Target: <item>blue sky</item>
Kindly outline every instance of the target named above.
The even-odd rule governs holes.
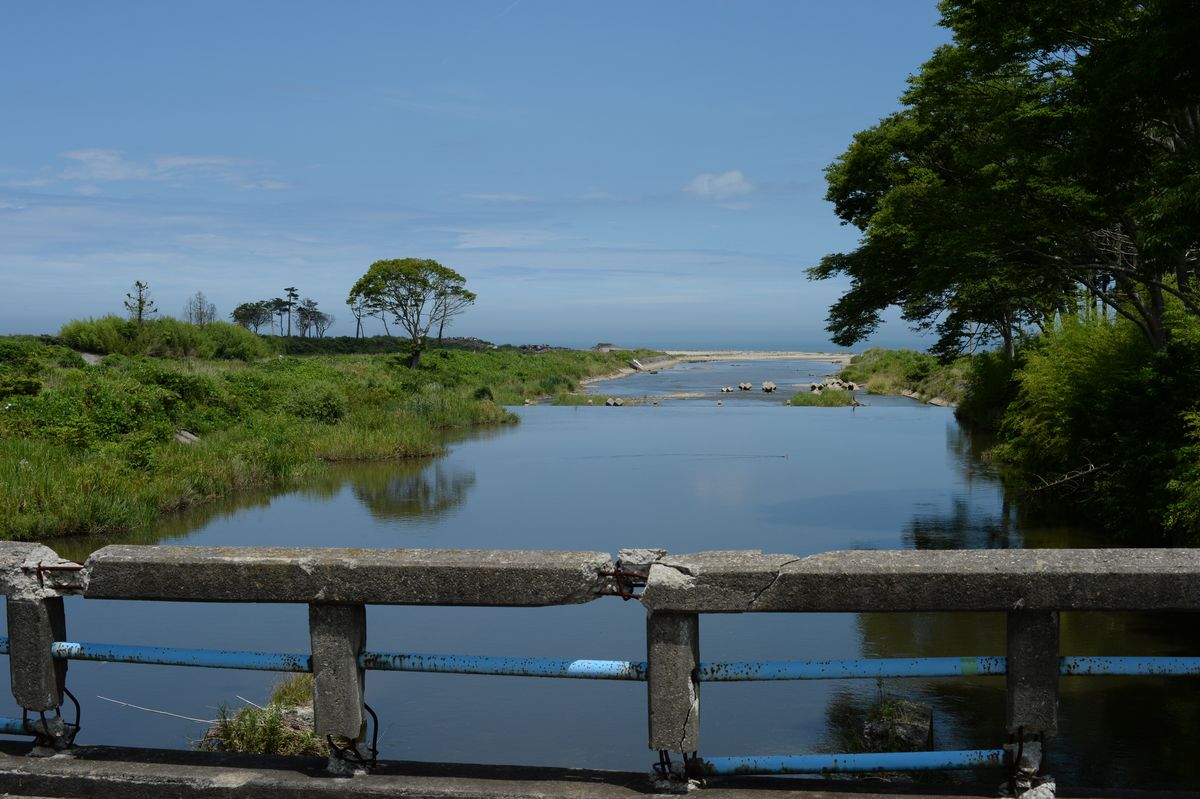
[[[69,318],[116,313],[134,280],[148,281],[161,312],[179,316],[187,296],[202,290],[225,316],[239,302],[277,296],[292,284],[340,319],[332,333],[354,333],[344,300],[350,286],[377,258],[432,257],[464,274],[480,300],[453,331],[499,341],[589,345],[599,340],[648,346],[828,348],[823,317],[843,285],[807,282],[802,272],[824,253],[854,247],[854,231],[840,226],[824,199],[823,170],[858,131],[895,109],[906,80],[946,37],[932,0],[869,0],[762,2],[569,2],[565,0],[310,3],[293,1],[244,3],[76,2],[7,5],[0,36],[0,332],[51,332]],[[901,324],[888,324],[876,343],[914,343]]]

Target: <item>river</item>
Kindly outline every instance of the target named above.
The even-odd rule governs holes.
[[[459,436],[444,457],[420,462],[340,468],[306,491],[250,497],[171,520],[138,541],[218,545],[576,549],[614,552],[623,547],[664,547],[670,550],[752,549],[801,555],[839,549],[1095,546],[1102,541],[1093,530],[1046,521],[1020,511],[979,456],[980,443],[958,427],[951,411],[903,399],[861,396],[864,408],[791,408],[782,404],[792,387],[837,371],[835,365],[808,361],[692,364],[592,386],[598,397],[704,393],[705,398],[615,408],[534,406],[518,409],[520,425]],[[647,747],[643,684],[371,672],[367,700],[381,716],[381,756],[399,759],[643,769],[654,759]],[[1003,679],[966,679],[707,684],[702,689],[702,755],[833,752],[840,731],[834,718],[883,694],[932,704],[937,749],[1003,743]],[[1194,787],[1200,774],[1191,737],[1200,708],[1195,678],[1063,678],[1060,735],[1048,745],[1048,769],[1066,784]],[[394,651],[643,660],[645,615],[637,603],[611,599],[580,606],[538,609],[368,608],[369,648]],[[702,618],[702,656],[705,660],[881,657],[1003,654],[1003,618],[998,614],[764,614]],[[68,682],[85,707],[83,743],[186,747],[205,732],[202,723],[123,707],[100,697],[200,719],[214,718],[221,703],[262,702],[279,674],[73,662]],[[308,646],[306,607],[87,601],[66,602],[70,640],[303,652]],[[1186,617],[1125,614],[1063,615],[1063,654],[1196,654],[1196,633]],[[720,386],[771,379],[783,393],[717,393]],[[101,542],[79,541],[54,546],[65,556],[82,558]]]

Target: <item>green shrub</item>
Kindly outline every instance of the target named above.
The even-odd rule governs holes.
[[[78,350],[103,354],[142,355],[161,357],[187,357],[254,360],[273,354],[273,348],[261,337],[238,326],[223,322],[213,322],[201,328],[184,321],[168,317],[147,320],[140,326],[129,320],[112,315],[96,319],[72,321],[63,326],[58,337],[68,346]]]
[[[346,397],[337,387],[325,385],[302,385],[293,388],[285,404],[287,411],[298,418],[307,419],[327,424],[336,423],[346,415],[348,406]]]
[[[62,327],[58,336],[67,346],[77,350],[103,354],[116,353],[129,355],[141,352],[141,346],[139,342],[139,328],[132,322],[113,315],[109,315],[98,319],[78,320],[69,322]]]
[[[268,357],[273,354],[273,348],[264,338],[240,326],[224,322],[213,322],[200,329],[201,334],[212,350],[212,357],[222,359],[250,361]]]
[[[999,425],[1006,409],[1016,396],[1017,384],[1013,378],[1014,370],[1023,360],[1023,350],[1018,350],[1016,359],[1010,361],[1002,351],[998,351],[975,354],[969,359],[966,371],[966,385],[957,409],[957,415],[960,420],[988,430],[995,430]]]
[[[1180,316],[1172,320],[1172,343],[1165,352],[1152,353],[1138,327],[1124,320],[1066,317],[1025,351],[1023,363],[1014,375],[1018,392],[999,425],[1001,442],[993,450],[996,461],[1009,468],[1023,484],[1040,489],[1036,495],[1058,504],[1065,495],[1118,536],[1155,544],[1200,540],[1200,532],[1191,521],[1191,478],[1196,452],[1189,439],[1189,427],[1200,391],[1200,337],[1194,330],[1199,321]]]

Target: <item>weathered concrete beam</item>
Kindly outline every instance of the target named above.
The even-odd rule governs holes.
[[[311,604],[309,611],[313,677],[314,731],[322,738],[329,735],[352,741],[363,741],[366,729],[363,706],[365,682],[365,671],[359,664],[359,657],[366,646],[366,615],[364,605]]]
[[[62,598],[32,599],[9,596],[6,605],[9,640],[9,665],[12,693],[19,706],[33,712],[54,710],[62,705],[67,665],[67,661],[54,659],[51,655],[51,642],[66,640],[65,618]]]
[[[594,599],[612,586],[611,578],[603,575],[614,567],[608,554],[596,552],[489,550],[281,548],[269,547],[194,547],[112,545],[99,550],[88,559],[83,576],[86,598],[239,602],[281,602],[477,606],[539,606],[584,603]]]
[[[1059,614],[1052,611],[1018,611],[1007,614],[1007,668],[1006,685],[1007,725],[1009,732],[1016,733],[1020,727],[1029,735],[1039,734],[1054,735],[1057,730],[1057,717],[1059,666]]]
[[[838,551],[801,558],[750,551],[716,552],[664,556],[652,565],[641,602],[651,611],[727,613],[750,612],[1093,610],[1200,610],[1200,549],[1102,549],[1080,550]]]
[[[699,749],[700,707],[698,672],[700,660],[699,647],[699,615],[663,612],[647,614],[647,635],[649,748],[656,751],[690,753]]]

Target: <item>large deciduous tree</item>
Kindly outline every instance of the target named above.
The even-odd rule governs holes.
[[[271,325],[273,318],[273,312],[270,301],[259,301],[239,304],[229,316],[235,323],[258,334],[262,325]]]
[[[852,286],[830,311],[829,328],[837,342],[848,345],[870,334],[888,305],[899,305],[909,322],[941,332],[940,350],[951,351],[981,325],[1011,348],[1011,336],[1088,296],[1137,324],[1154,350],[1167,345],[1167,297],[1172,296],[1193,313],[1200,313],[1196,271],[1200,263],[1200,66],[1186,43],[1200,34],[1200,16],[1190,0],[1075,0],[1051,5],[1034,0],[944,0],[942,22],[955,32],[955,44],[941,48],[912,80],[901,111],[856,136],[849,149],[828,170],[829,194],[843,220],[864,231],[858,250],[828,256],[809,274],[817,279],[847,274]]]
[[[391,316],[407,333],[411,342],[410,367],[418,366],[431,329],[436,326],[440,334],[448,320],[474,302],[476,295],[465,289],[465,277],[431,259],[406,258],[376,261],[351,289],[346,303],[374,309],[384,318]]]

